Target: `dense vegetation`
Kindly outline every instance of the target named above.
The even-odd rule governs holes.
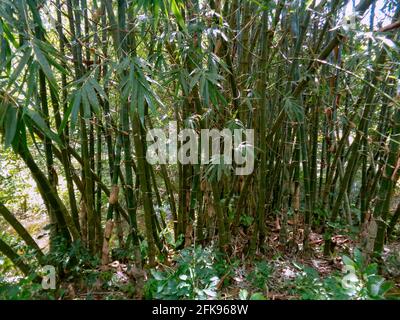
[[[400,275],[398,178],[400,173],[400,75],[399,56],[400,4],[399,0],[306,0],[117,0],[0,0],[0,231],[0,299],[123,299],[127,298],[166,299],[389,299],[399,297]],[[250,174],[236,175],[237,163],[226,164],[222,157],[207,164],[185,163],[150,163],[146,157],[150,142],[146,137],[152,128],[166,128],[172,120],[179,130],[189,127],[199,134],[202,129],[254,129],[254,140],[240,144],[231,152],[254,155],[254,169]],[[45,291],[41,286],[42,266],[53,265],[57,272],[57,288]]]

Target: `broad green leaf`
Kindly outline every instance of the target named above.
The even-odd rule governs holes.
[[[342,258],[342,260],[345,266],[349,266],[354,268],[355,266],[355,265],[354,261],[347,256],[345,255],[343,255]]]
[[[164,278],[163,274],[159,271],[157,271],[153,269],[151,269],[151,273],[154,278],[154,279],[159,281],[164,280]]]
[[[369,277],[368,282],[369,291],[372,297],[378,297],[381,291],[381,288],[385,281],[381,276],[375,275]]]
[[[369,264],[365,270],[365,274],[368,276],[370,275],[374,275],[378,273],[378,265],[375,263],[371,263],[373,264]]]
[[[265,296],[263,294],[259,293],[255,293],[251,295],[250,300],[267,300]]]
[[[389,281],[385,281],[385,282],[381,284],[380,289],[380,295],[383,296],[391,289],[395,286],[393,282]]]
[[[249,292],[245,289],[240,289],[239,295],[239,299],[242,300],[247,300],[248,296],[249,296]]]
[[[361,251],[357,248],[355,248],[354,253],[354,261],[357,266],[359,269],[363,268],[364,263],[364,259]]]

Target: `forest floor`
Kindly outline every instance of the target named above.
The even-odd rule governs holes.
[[[244,233],[239,233],[232,241],[233,252],[226,262],[226,266],[221,268],[221,260],[215,259],[208,267],[217,270],[217,280],[212,286],[210,281],[204,286],[211,288],[203,298],[212,299],[247,299],[251,296],[257,299],[279,300],[298,299],[326,299],[326,279],[334,278],[339,282],[344,273],[343,255],[352,256],[357,245],[357,238],[348,234],[334,235],[335,253],[328,258],[323,255],[323,235],[314,232],[310,234],[311,253],[305,256],[301,249],[301,245],[296,245],[294,250],[290,253],[285,252],[279,240],[279,230],[275,221],[271,221],[271,225],[275,226],[269,234],[265,252],[258,252],[250,259],[245,253],[245,245],[250,240],[244,238]],[[105,268],[86,269],[80,279],[70,278],[61,284],[62,291],[57,299],[130,299],[139,297],[132,286],[132,277],[129,271],[130,261],[114,260]],[[389,297],[398,299],[400,295],[400,242],[396,241],[385,246],[381,274],[392,282],[392,286],[388,293]],[[195,261],[179,260],[180,252],[170,249],[168,259],[152,270],[148,270],[143,274],[145,281],[154,277],[155,272],[159,274],[163,273],[163,278],[157,280],[178,278],[185,279],[188,267],[182,272],[182,264],[198,263]],[[41,214],[34,217],[26,215],[21,221],[32,233],[39,246],[46,251],[48,246],[48,230],[42,229],[47,223],[46,219],[40,219]],[[160,291],[166,282],[160,281],[152,291]],[[149,294],[142,291],[139,295],[141,297]],[[194,256],[196,251],[190,251],[189,255]],[[175,296],[180,298],[178,288]],[[150,295],[155,298],[164,296]],[[200,275],[200,279],[208,276]],[[182,293],[183,299],[186,294]]]
[[[289,254],[284,252],[279,240],[279,233],[276,229],[270,236],[268,243],[269,252],[265,254],[258,253],[253,260],[257,262],[245,263],[236,270],[237,275],[233,278],[233,282],[223,290],[222,296],[226,299],[236,299],[241,289],[251,292],[263,291],[264,296],[270,300],[305,299],[318,297],[319,288],[323,287],[323,281],[334,275],[343,274],[344,266],[342,255],[352,256],[358,242],[348,235],[337,235],[333,237],[335,245],[335,253],[329,257],[323,255],[323,234],[314,233],[310,234],[311,253],[307,255],[300,251]],[[393,281],[393,287],[389,293],[395,297],[400,297],[400,255],[400,242],[393,242],[389,245],[386,245],[384,249],[382,274]],[[264,271],[265,283],[263,278],[262,264],[256,261],[267,261],[270,266],[269,273]]]
[[[59,299],[96,299],[173,298],[238,299],[247,299],[251,296],[255,299],[281,300],[296,299],[326,299],[329,291],[341,290],[338,285],[346,273],[346,267],[343,261],[343,256],[354,257],[354,251],[358,244],[358,234],[353,230],[343,230],[343,234],[337,234],[332,238],[335,245],[334,254],[329,257],[323,256],[323,233],[312,232],[309,237],[310,253],[305,255],[302,249],[302,243],[300,239],[292,243],[290,252],[281,245],[279,221],[269,221],[269,231],[263,252],[257,251],[250,259],[246,252],[249,241],[244,232],[240,232],[231,239],[232,253],[222,259],[214,254],[214,247],[204,248],[197,252],[193,245],[184,252],[169,247],[168,258],[151,270],[146,267],[143,275],[145,282],[153,281],[152,285],[142,288],[140,293],[134,288],[137,284],[130,269],[131,261],[127,259],[113,259],[105,269],[97,266],[80,268],[77,273],[64,280],[54,298]],[[400,241],[396,239],[385,246],[379,273],[393,284],[385,297],[400,299]],[[19,215],[20,221],[31,234],[44,252],[48,250],[49,231],[47,227],[48,221],[42,212]],[[190,272],[198,273],[198,279],[186,280]],[[198,287],[204,289],[203,295],[195,293]],[[359,279],[363,278],[363,271],[357,270]],[[182,282],[191,289],[185,291]],[[340,298],[343,292],[338,292],[335,298]],[[164,294],[166,286],[171,286],[173,282],[172,287],[167,289],[168,293]],[[300,228],[298,233],[303,234]],[[288,236],[290,242],[291,232]]]

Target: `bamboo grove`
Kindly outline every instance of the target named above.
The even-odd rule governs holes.
[[[338,225],[360,228],[376,220],[377,229],[367,254],[379,259],[385,243],[393,234],[400,215],[400,206],[391,211],[399,173],[400,116],[398,48],[400,5],[397,1],[385,1],[385,23],[377,26],[371,13],[368,26],[360,22],[377,4],[373,1],[324,0],[320,1],[170,0],[0,0],[0,133],[5,148],[10,148],[25,164],[34,179],[50,220],[50,253],[61,239],[68,245],[79,242],[93,255],[101,258],[103,266],[109,263],[112,248],[129,250],[137,270],[154,265],[169,252],[168,236],[172,236],[178,249],[195,243],[204,245],[214,243],[228,255],[267,252],[272,225],[279,221],[279,241],[283,251],[310,254],[310,232],[324,233],[324,251],[327,256],[334,250],[333,236],[338,232]],[[153,128],[166,127],[169,121],[176,121],[178,129],[249,128],[255,131],[255,170],[249,175],[237,176],[230,165],[150,164],[146,159],[146,133]],[[40,264],[46,256],[5,203],[0,203],[0,214],[35,251]],[[10,245],[0,239],[0,250],[26,275],[30,271]],[[346,23],[345,8],[353,6],[353,22]],[[66,196],[61,196],[60,177],[65,181]],[[148,251],[140,250],[145,242]]]

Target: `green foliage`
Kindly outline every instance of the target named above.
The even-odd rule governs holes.
[[[35,257],[33,250],[22,241],[18,240],[15,236],[7,234],[6,232],[1,232],[0,237],[5,241],[19,254],[22,261],[28,262],[31,267],[32,273],[26,277],[21,275],[20,271],[16,268],[9,259],[0,254],[0,300],[4,299],[11,300],[43,299],[54,299],[54,292],[43,290],[41,284],[37,280],[36,270],[41,269],[34,257]]]
[[[34,279],[34,274],[26,278],[17,279],[11,282],[10,281],[6,281],[0,277],[0,300],[19,300],[42,299],[47,299],[51,300],[55,299],[54,292],[52,291],[47,291],[43,290],[41,284],[33,281]]]
[[[382,276],[378,275],[378,265],[374,263],[366,265],[364,258],[360,250],[356,249],[355,248],[353,260],[346,256],[343,256],[343,261],[347,274],[342,278],[343,286],[347,295],[353,299],[381,299],[385,298],[385,294],[393,287],[392,283],[385,280]]]
[[[37,261],[35,261],[35,253],[33,249],[26,245],[26,243],[20,239],[6,232],[2,231],[0,234],[0,238],[11,246],[16,253],[18,253],[21,259],[26,262],[29,262],[33,269],[39,266]],[[0,274],[4,274],[8,272],[13,273],[17,272],[15,268],[11,263],[8,258],[4,257],[0,251]]]
[[[323,208],[321,207],[316,207],[314,211],[314,216],[313,222],[316,226],[320,226],[323,225],[326,220],[329,216],[329,212]]]
[[[248,275],[248,278],[251,284],[255,287],[262,290],[265,290],[268,284],[268,281],[273,271],[273,267],[265,261],[261,261],[256,263],[255,264],[254,270]]]
[[[294,281],[292,292],[300,295],[301,299],[308,300],[312,299],[319,300],[359,300],[386,299],[386,295],[393,286],[391,282],[386,281],[383,277],[378,274],[378,267],[376,263],[366,265],[361,253],[358,249],[355,249],[353,259],[347,256],[343,256],[344,271],[340,273],[334,272],[323,280],[315,269],[308,267],[304,267],[300,275]]]
[[[242,300],[267,300],[265,296],[261,293],[258,292],[254,293],[250,296],[249,293],[246,289],[241,289],[239,293],[239,299]]]
[[[28,195],[26,191],[30,186],[24,178],[24,174],[28,173],[24,169],[20,162],[14,158],[10,151],[4,150],[3,151],[2,146],[0,151],[2,155],[0,162],[0,201],[4,204],[10,203],[12,211],[20,209],[16,205],[24,202],[28,197]],[[30,208],[32,211],[32,203],[29,203]]]
[[[108,219],[116,212],[125,218],[121,230],[129,235],[124,248],[115,248],[114,234],[110,243],[112,259],[128,264],[134,259],[159,263],[146,284],[146,295],[150,298],[217,298],[217,285],[230,285],[236,261],[232,262],[210,248],[193,247],[178,252],[172,267],[163,267],[168,258],[161,246],[179,250],[189,235],[202,240],[203,245],[219,240],[220,247],[240,257],[248,247],[251,251],[244,265],[253,267],[244,282],[257,290],[241,290],[240,299],[264,299],[265,292],[273,285],[271,265],[264,261],[254,263],[254,252],[264,247],[260,235],[271,234],[271,217],[286,212],[281,224],[281,245],[273,254],[284,257],[293,246],[284,246],[286,239],[297,243],[301,230],[305,231],[304,249],[308,251],[306,231],[325,232],[326,254],[335,246],[329,244],[334,235],[354,236],[367,210],[387,223],[390,202],[396,188],[396,169],[400,126],[399,102],[397,98],[399,46],[395,32],[368,32],[398,20],[398,1],[387,1],[374,11],[367,8],[375,1],[364,1],[356,7],[355,17],[370,13],[371,27],[360,20],[353,26],[342,26],[349,19],[342,1],[334,1],[327,7],[316,1],[193,1],[171,0],[102,1],[64,1],[0,0],[0,140],[22,159],[21,165],[5,166],[9,155],[0,150],[0,200],[33,219],[33,197],[40,198],[35,207],[43,209],[43,218],[53,214],[50,251],[44,263],[56,266],[61,279],[69,283],[84,279],[87,285],[119,290],[132,297],[135,289],[129,280],[123,281],[115,273],[98,271],[101,249],[93,245],[102,233],[106,205]],[[145,162],[148,129],[175,121],[178,128],[207,129],[255,129],[255,146],[250,140],[235,146],[230,155],[214,155],[207,166],[178,165],[154,166]],[[384,299],[391,285],[378,275],[377,264],[366,264],[358,250],[353,257],[343,257],[344,273],[336,272],[323,280],[313,268],[302,267],[300,276],[295,279],[293,292],[305,299]],[[0,258],[0,270],[8,289],[3,289],[13,299],[37,297],[42,294],[31,278],[18,280],[19,272],[8,259]],[[8,256],[22,256],[24,272],[37,266],[31,250],[12,237],[6,239]],[[236,176],[237,163],[229,164],[225,156],[246,154],[257,160],[254,173],[244,180]],[[380,254],[387,234],[385,223],[379,223],[375,253]],[[170,211],[158,220],[153,199],[161,207],[168,202]],[[88,238],[71,244],[52,235],[66,231],[73,239]],[[114,203],[106,190],[111,187],[120,187]],[[78,202],[87,213],[87,221],[79,221]],[[241,233],[228,235],[240,218]],[[398,260],[390,258],[391,270],[399,268]],[[343,204],[346,212],[350,206],[352,220],[342,213]],[[8,244],[15,250],[16,255],[9,255]],[[30,222],[27,231],[36,237]],[[250,239],[250,246],[238,242]],[[34,228],[41,228],[39,218]]]
[[[322,299],[327,299],[323,281],[316,270],[312,268],[306,266],[302,270],[301,274],[294,279],[293,285],[293,289],[288,292],[300,295],[301,299],[306,300],[317,299],[315,300]]]
[[[90,283],[91,279],[91,275],[87,274],[87,270],[89,270],[89,273],[98,266],[100,262],[98,258],[93,256],[89,253],[88,249],[84,247],[80,241],[75,241],[69,246],[63,237],[56,237],[54,243],[54,248],[46,257],[47,263],[58,267],[60,271],[65,272],[68,279],[78,278],[82,277],[87,278]]]
[[[391,276],[398,277],[400,276],[400,252],[396,250],[392,250],[388,255],[386,259],[383,267],[386,273],[390,274]]]
[[[216,255],[211,248],[204,248],[197,246],[183,249],[175,259],[176,263],[176,268],[172,269],[169,268],[163,271],[152,269],[151,272],[152,277],[146,282],[145,293],[146,298],[151,299],[212,299],[217,297],[217,286],[220,280],[219,275],[214,266],[217,261]]]
[[[77,122],[79,110],[82,104],[84,114],[84,118],[91,118],[91,111],[99,116],[101,115],[99,98],[107,101],[107,97],[103,89],[100,85],[95,78],[90,75],[72,83],[76,87],[75,89],[69,98],[70,101],[68,109],[67,109],[62,122],[58,129],[58,133],[60,133],[64,130],[70,116],[71,118],[71,128],[74,129]]]
[[[251,216],[246,214],[242,214],[240,217],[240,221],[243,226],[247,227],[251,226],[254,220],[255,219]]]

